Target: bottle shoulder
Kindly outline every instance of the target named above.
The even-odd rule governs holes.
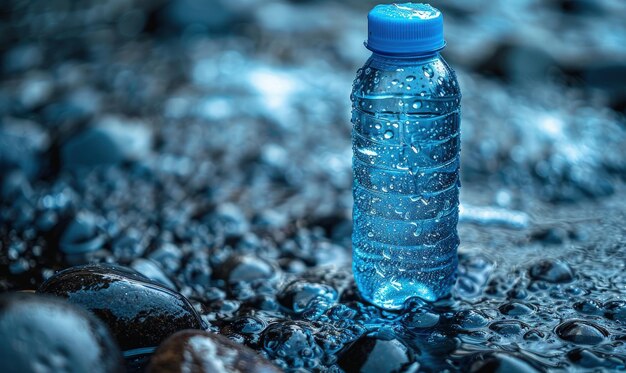
[[[416,58],[397,58],[374,55],[368,59],[364,66],[357,71],[353,86],[353,94],[362,95],[389,95],[433,97],[460,97],[460,88],[454,71],[439,53],[431,56]]]

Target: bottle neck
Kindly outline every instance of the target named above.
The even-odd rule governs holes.
[[[383,61],[395,61],[407,63],[412,63],[418,61],[432,59],[440,56],[440,50],[430,52],[424,52],[419,54],[413,55],[397,55],[383,54],[379,52],[372,52],[371,59]]]

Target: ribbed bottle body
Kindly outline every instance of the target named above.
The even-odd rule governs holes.
[[[430,301],[448,294],[456,279],[458,238],[457,229],[459,199],[460,127],[460,90],[455,74],[438,53],[423,57],[395,58],[374,54],[357,73],[352,92],[353,197],[353,269],[356,282],[363,297],[378,306],[389,309],[399,309],[407,298],[417,296]]]

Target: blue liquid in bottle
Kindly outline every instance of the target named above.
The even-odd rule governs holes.
[[[439,54],[445,45],[443,37],[443,18],[440,11],[426,4],[407,4],[377,5],[368,15],[369,34],[366,46],[374,53],[357,73],[352,92],[353,196],[353,269],[356,282],[362,296],[373,304],[388,309],[400,309],[407,298],[416,296],[431,301],[448,294],[456,279],[458,238],[457,230],[459,197],[460,118],[460,89],[454,72]]]

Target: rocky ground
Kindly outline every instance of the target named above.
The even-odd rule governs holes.
[[[446,14],[447,59],[456,69],[463,92],[461,238],[459,280],[451,297],[432,304],[411,299],[401,312],[384,312],[362,301],[355,289],[350,270],[351,194],[349,92],[354,73],[365,60],[365,16],[371,2],[292,1],[109,1],[11,3],[0,5],[2,58],[0,93],[0,287],[5,294],[0,301],[0,361],[15,360],[15,372],[39,366],[58,371],[62,365],[81,372],[86,365],[104,371],[182,371],[196,365],[207,371],[388,371],[600,369],[626,369],[626,215],[626,119],[626,49],[626,8],[621,1],[509,1],[496,5],[485,1],[432,3]],[[23,346],[12,351],[14,335],[19,335]],[[212,334],[197,331],[171,335],[182,329],[204,329]],[[62,296],[68,301],[51,300],[44,295]]]

